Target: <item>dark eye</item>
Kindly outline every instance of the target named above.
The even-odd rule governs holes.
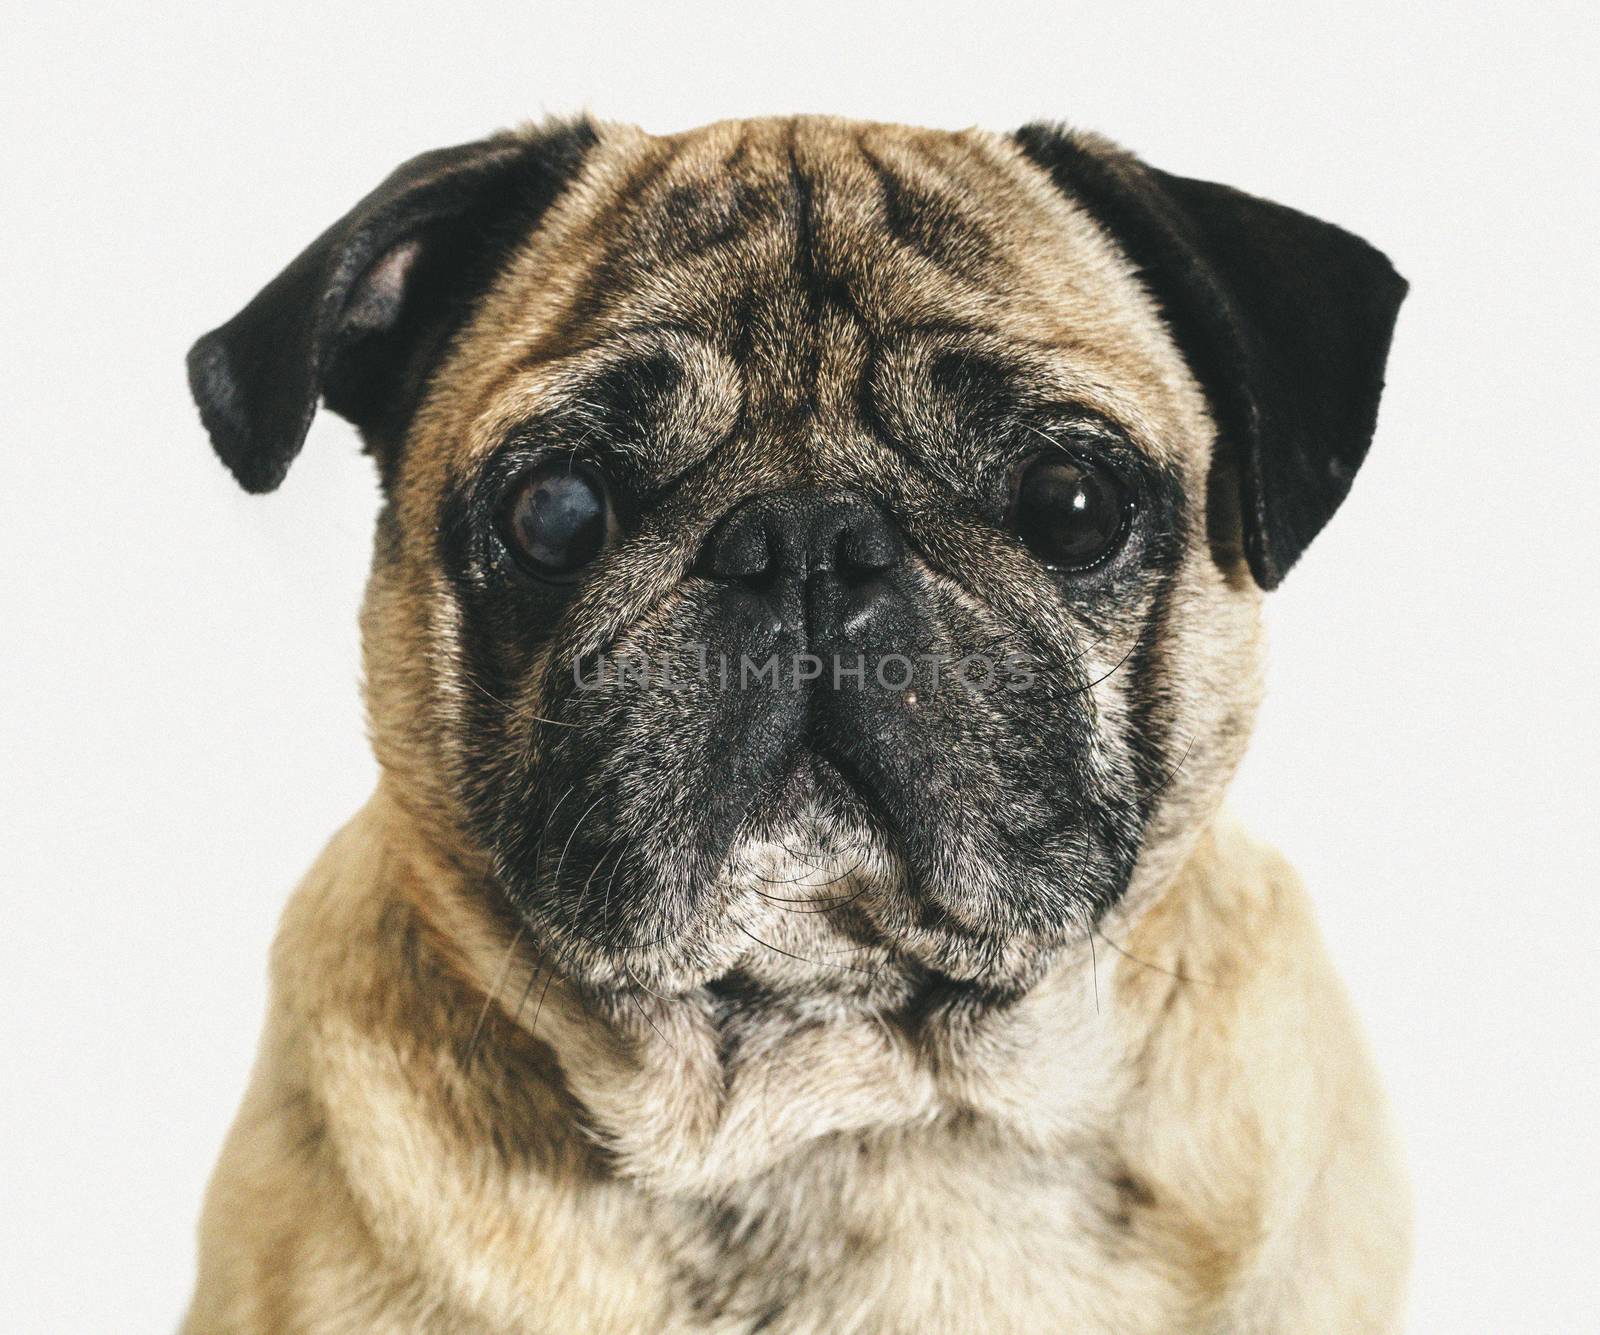
[[[1020,476],[1012,519],[1019,534],[1032,551],[1048,564],[1068,570],[1082,570],[1101,562],[1115,550],[1125,534],[1130,513],[1129,499],[1120,481],[1107,470],[1086,466],[1066,457],[1046,456],[1032,461]]]
[[[500,524],[505,542],[533,573],[553,579],[569,578],[591,562],[614,540],[618,526],[608,487],[602,474],[589,465],[565,457],[533,467],[511,487]]]

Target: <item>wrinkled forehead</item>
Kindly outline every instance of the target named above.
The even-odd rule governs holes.
[[[460,344],[430,413],[468,457],[477,456],[531,417],[624,418],[661,428],[646,434],[656,448],[691,455],[741,423],[775,438],[844,440],[869,417],[912,419],[931,394],[1071,405],[1115,423],[1144,448],[1171,457],[1187,449],[1193,385],[1130,265],[1086,214],[1061,196],[1005,139],[975,131],[955,133],[804,119],[725,123],[670,139],[608,129],[581,178],[505,272]]]

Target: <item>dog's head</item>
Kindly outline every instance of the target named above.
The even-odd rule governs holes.
[[[364,627],[374,740],[389,782],[420,823],[490,872],[485,893],[516,914],[528,940],[578,982],[677,990],[734,978],[873,988],[885,972],[1014,991],[1144,876],[1158,876],[1211,812],[1240,755],[1255,706],[1260,590],[1276,585],[1344,497],[1371,437],[1392,323],[1406,286],[1378,252],[1338,228],[1228,188],[1160,173],[1101,140],[1037,125],[1009,137],[803,119],[723,124],[669,139],[586,122],[497,137],[413,159],[340,220],[191,356],[191,383],[218,453],[249,490],[275,488],[301,445],[319,397],[361,427],[385,490]]]

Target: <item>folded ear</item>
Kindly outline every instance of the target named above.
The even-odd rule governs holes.
[[[526,236],[580,164],[596,136],[587,121],[507,134],[411,158],[316,239],[231,320],[199,339],[187,357],[190,387],[216,451],[246,490],[263,493],[278,486],[304,441],[319,398],[359,427],[383,469],[388,466],[432,362],[511,249]]]
[[[1393,326],[1408,285],[1378,250],[1336,226],[1222,185],[1165,174],[1099,138],[1037,123],[1016,132],[1017,143],[1067,194],[1082,204],[1134,263],[1210,402],[1219,432],[1217,447],[1237,478],[1245,554],[1257,584],[1275,588],[1343,500],[1371,442]]]

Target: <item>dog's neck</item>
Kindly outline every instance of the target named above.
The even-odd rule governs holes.
[[[1111,996],[1115,949],[1097,948],[1092,937],[1064,950],[1025,992],[1000,996],[903,967],[877,967],[870,987],[783,988],[743,971],[681,995],[662,997],[645,989],[588,994],[545,966],[486,888],[480,871],[440,852],[381,791],[373,806],[392,848],[403,850],[405,887],[438,950],[473,1000],[459,1017],[473,1032],[456,1036],[468,1067],[487,1045],[514,1039],[548,1047],[587,1130],[607,1152],[615,1171],[653,1193],[700,1198],[723,1193],[825,1136],[883,1134],[936,1126],[943,1121],[986,1122],[1015,1143],[1042,1148],[1107,1121],[1121,1096],[1131,1035]]]

